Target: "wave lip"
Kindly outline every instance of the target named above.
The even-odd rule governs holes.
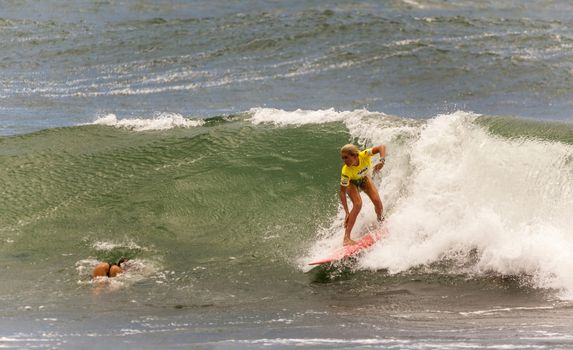
[[[288,111],[271,108],[250,108],[249,113],[253,115],[248,120],[254,124],[264,124],[262,123],[274,124],[278,126],[317,124],[342,121],[354,112],[338,112],[333,109],[323,110],[304,110],[298,109],[294,111]]]
[[[126,129],[134,131],[142,131],[165,130],[176,128],[189,128],[201,126],[204,124],[204,120],[196,120],[188,119],[177,113],[162,113],[152,118],[140,118],[118,119],[115,114],[109,114],[103,117],[98,118],[91,125],[100,125]]]

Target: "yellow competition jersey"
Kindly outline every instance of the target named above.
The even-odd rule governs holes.
[[[371,158],[373,154],[371,148],[369,148],[360,152],[358,156],[359,162],[359,166],[351,166],[343,165],[342,169],[341,180],[341,185],[347,187],[351,180],[360,180],[367,176],[369,172],[371,164]]]

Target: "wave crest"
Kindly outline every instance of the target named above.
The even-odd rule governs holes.
[[[173,113],[162,113],[152,118],[141,118],[119,119],[113,114],[109,114],[103,117],[97,119],[91,124],[96,125],[101,125],[108,126],[136,131],[142,131],[165,130],[176,128],[189,128],[201,126],[204,124],[204,120],[198,120],[188,119],[179,114]]]

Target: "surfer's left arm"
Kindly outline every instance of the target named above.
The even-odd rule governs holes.
[[[379,154],[380,156],[379,162],[374,166],[374,172],[376,173],[380,171],[384,165],[385,163],[385,158],[386,150],[385,145],[380,145],[372,148],[372,154]]]

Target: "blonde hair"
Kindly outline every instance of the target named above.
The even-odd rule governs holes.
[[[353,156],[357,156],[359,154],[359,150],[358,147],[353,144],[345,144],[340,150],[341,154],[343,153],[347,153],[353,155]]]

